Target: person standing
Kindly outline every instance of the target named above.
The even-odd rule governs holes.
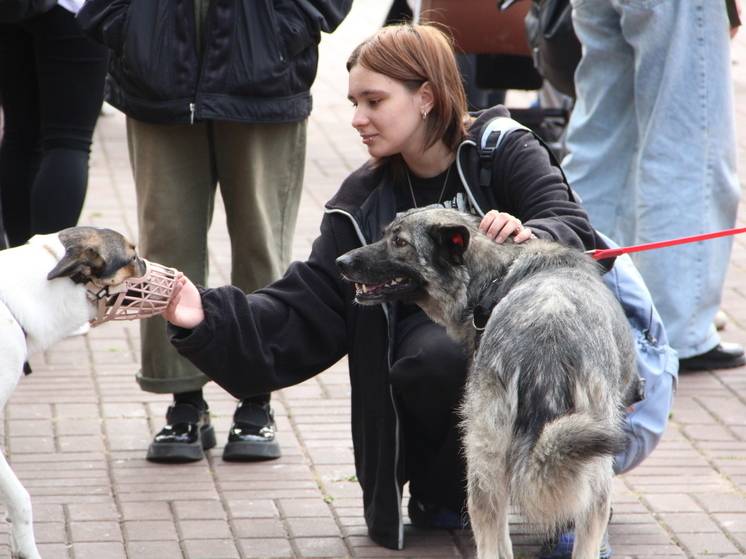
[[[316,74],[320,33],[333,31],[350,10],[351,0],[266,1],[244,0],[88,0],[78,16],[84,30],[113,51],[107,79],[107,101],[127,114],[128,149],[136,187],[141,251],[144,257],[184,270],[204,284],[208,273],[207,232],[211,221],[215,191],[219,184],[225,205],[232,259],[231,282],[242,290],[253,291],[278,278],[288,264],[303,181],[307,118],[311,110],[310,87]],[[162,318],[141,322],[141,368],[136,379],[144,391],[175,394],[166,414],[167,423],[150,444],[147,456],[150,461],[175,462],[199,460],[216,442],[201,388],[209,379],[170,347]],[[229,461],[280,457],[269,393],[242,398],[235,412],[223,458]]]
[[[58,2],[30,3],[29,16],[17,21],[0,23],[0,96],[3,112],[0,152],[0,248],[5,244],[4,226],[9,246],[22,245],[33,235],[51,233],[77,224],[87,191],[90,147],[94,129],[102,103],[108,51],[86,37],[74,17],[84,0],[59,0]],[[37,3],[46,11],[35,11]]]
[[[727,1],[719,0],[572,0],[574,26],[584,53],[575,74],[577,99],[568,127],[567,143],[570,153],[562,163],[570,183],[580,195],[595,227],[624,245],[650,242],[732,228],[735,222],[740,190],[736,169],[736,148]],[[678,351],[681,370],[737,367],[746,364],[743,347],[721,341],[713,324],[720,303],[732,245],[732,237],[637,254],[635,260],[665,324],[672,346]]]

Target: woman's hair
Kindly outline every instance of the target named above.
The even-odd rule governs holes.
[[[441,139],[453,151],[466,136],[465,118],[467,114],[466,96],[460,73],[455,59],[452,39],[435,26],[403,24],[385,27],[357,46],[348,58],[347,71],[357,65],[401,82],[413,92],[426,82],[430,84],[433,94],[433,106],[426,122],[425,147],[429,148]]]

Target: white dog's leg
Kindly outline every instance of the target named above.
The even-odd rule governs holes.
[[[468,500],[468,505],[470,520],[477,548],[477,559],[513,559],[512,544],[509,531],[508,516],[509,503],[506,492],[499,492],[485,491],[481,488],[479,483],[473,483],[470,478]]]
[[[32,513],[30,496],[10,467],[2,451],[0,451],[0,494],[7,508],[7,518],[10,523],[11,554],[14,559],[41,559],[35,543],[32,522]],[[0,304],[0,384],[0,409],[3,409],[22,375],[23,364],[26,357],[26,342],[21,330],[9,314],[5,306]]]
[[[7,514],[11,530],[11,550],[13,559],[41,559],[35,543],[32,521],[32,512],[30,496],[8,464],[4,455],[0,451],[0,492],[7,507]]]
[[[572,557],[574,559],[598,559],[600,554],[602,541],[604,533],[607,527],[610,514],[611,498],[609,493],[604,500],[588,511],[587,515],[583,518],[576,520],[575,533],[575,539]]]

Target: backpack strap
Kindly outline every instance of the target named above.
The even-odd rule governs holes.
[[[479,178],[480,186],[487,187],[491,184],[492,168],[492,164],[495,152],[499,149],[505,137],[515,130],[523,130],[531,132],[529,128],[508,117],[498,116],[490,120],[484,125],[478,145],[478,149],[480,165]]]
[[[496,116],[490,120],[483,126],[478,146],[479,160],[479,183],[484,189],[491,184],[492,174],[492,164],[495,156],[495,152],[499,150],[505,138],[511,133],[517,130],[524,130],[532,134],[548,153],[552,165],[559,169],[564,182],[568,189],[568,194],[571,201],[581,203],[581,198],[569,185],[567,178],[555,154],[539,135],[529,128],[510,117],[502,116]]]

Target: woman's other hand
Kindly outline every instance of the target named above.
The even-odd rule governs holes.
[[[479,228],[489,237],[498,243],[502,243],[511,236],[513,236],[513,242],[519,244],[535,237],[529,228],[524,227],[519,219],[507,213],[491,210],[486,213],[481,222]]]
[[[204,321],[204,312],[200,295],[195,285],[185,276],[180,271],[177,277],[173,295],[163,315],[164,318],[173,325],[187,329],[192,329]]]

